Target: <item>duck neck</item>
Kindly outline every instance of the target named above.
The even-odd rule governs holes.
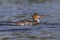
[[[40,23],[39,19],[35,20],[33,18],[34,24],[36,24]]]

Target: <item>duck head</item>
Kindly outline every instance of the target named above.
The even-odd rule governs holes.
[[[33,20],[35,24],[41,23],[40,22],[40,20],[38,19],[43,18],[45,17],[37,13],[36,12],[33,16]]]

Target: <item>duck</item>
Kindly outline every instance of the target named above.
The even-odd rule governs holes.
[[[29,20],[23,20],[16,22],[13,23],[13,25],[18,25],[16,26],[25,25],[35,25],[40,23],[40,22],[39,18],[43,18],[45,17],[37,13],[33,13],[35,14],[32,16],[33,21]]]

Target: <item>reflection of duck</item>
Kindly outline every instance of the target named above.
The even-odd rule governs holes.
[[[39,18],[43,18],[44,17],[40,15],[36,13],[32,16],[33,20],[33,21],[28,20],[24,20],[13,23],[16,25],[29,25],[36,24],[40,23]]]

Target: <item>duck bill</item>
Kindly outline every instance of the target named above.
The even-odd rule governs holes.
[[[40,18],[44,18],[44,16],[40,16]]]

